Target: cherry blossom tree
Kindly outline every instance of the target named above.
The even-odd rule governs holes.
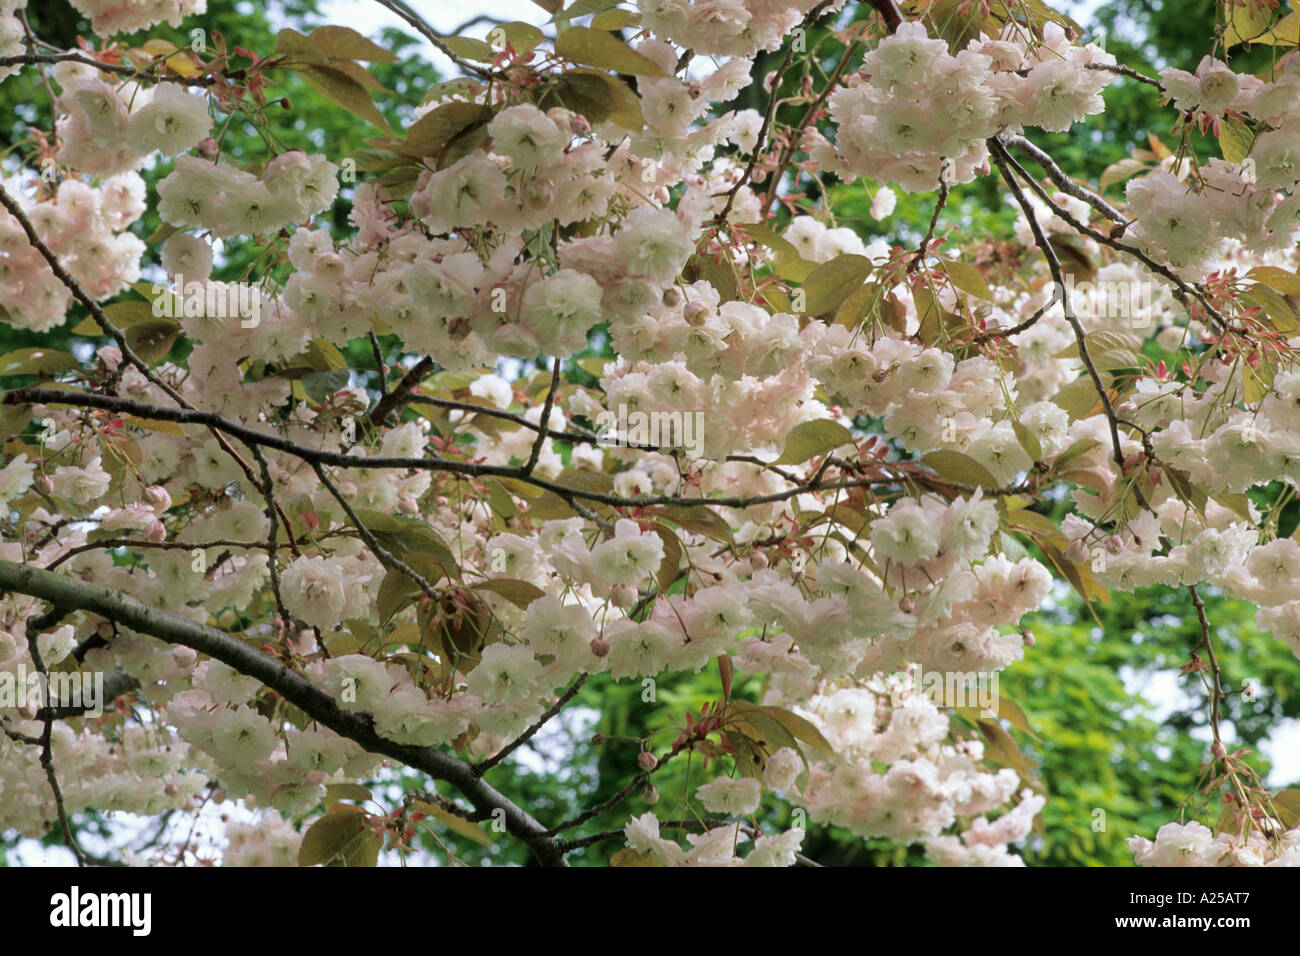
[[[1272,794],[1219,734],[1225,686],[1202,589],[1253,603],[1259,625],[1300,655],[1300,543],[1282,532],[1300,475],[1296,235],[1300,227],[1300,19],[1271,0],[1227,0],[1197,71],[1136,72],[1039,0],[635,0],[541,0],[550,24],[502,23],[483,39],[439,35],[403,0],[382,0],[463,74],[419,93],[405,128],[392,128],[373,100],[386,95],[364,66],[395,55],[348,26],[229,38],[202,32],[205,0],[72,0],[97,34],[75,49],[52,47],[28,27],[23,0],[0,0],[0,77],[38,70],[57,117],[0,183],[0,322],[43,334],[75,319],[75,352],[35,347],[0,357],[5,440],[0,458],[0,827],[37,837],[57,828],[82,863],[74,817],[90,809],[156,816],[230,802],[251,814],[228,828],[224,863],[373,864],[384,847],[407,853],[421,830],[508,834],[549,866],[613,842],[618,865],[794,865],[813,825],[919,846],[936,865],[1013,865],[1049,795],[1015,741],[1033,728],[996,676],[1035,650],[1021,623],[1061,582],[1089,603],[1152,584],[1189,592],[1202,637],[1187,666],[1202,679],[1214,739],[1184,816],[1130,843],[1138,864],[1293,865],[1300,861],[1296,791]],[[613,797],[553,819],[509,796],[509,760],[575,704],[623,681],[655,690],[686,672],[710,674],[712,700],[678,714],[676,733],[640,740]],[[1150,84],[1177,115],[1180,141],[1108,168],[1064,170],[1033,138],[1088,122],[1112,83]],[[275,134],[284,77],[299,77],[376,134],[347,157],[282,148]],[[881,220],[903,192],[935,198],[927,231],[898,246],[835,225],[827,191],[861,179]],[[1016,218],[1005,235],[967,235],[949,197],[980,180],[996,186]],[[402,769],[427,781],[385,806],[366,785]],[[266,154],[236,163],[225,140],[233,123],[258,129]],[[757,83],[763,109],[733,108],[763,55],[778,65]],[[238,282],[213,278],[239,242],[257,253]],[[131,862],[195,862],[178,839]],[[189,48],[148,37],[160,22],[197,31]],[[1263,74],[1233,70],[1237,51],[1271,49]],[[658,791],[668,764],[691,767],[684,791]],[[132,228],[151,207],[165,224],[145,240]],[[338,203],[349,208],[346,236],[328,228]],[[140,171],[169,163],[152,197]],[[1072,513],[1054,522],[1044,504],[1063,499]],[[754,677],[762,692],[748,700],[732,690]]]

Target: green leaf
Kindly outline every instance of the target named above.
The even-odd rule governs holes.
[[[1268,316],[1277,330],[1289,334],[1300,328],[1300,324],[1286,299],[1270,284],[1255,282],[1242,294],[1242,298],[1260,306]]]
[[[935,450],[922,457],[921,462],[929,467],[941,477],[961,484],[989,488],[998,488],[999,483],[983,464],[960,452],[949,450]]]
[[[507,42],[518,52],[525,52],[532,49],[542,43],[545,37],[541,30],[535,26],[521,21],[510,21],[492,27],[488,34],[489,45],[495,45],[503,40]]]
[[[312,372],[303,376],[301,380],[302,386],[307,395],[313,400],[319,403],[325,403],[329,396],[346,387],[350,379],[350,373],[346,370],[329,370],[331,371]]]
[[[656,580],[661,593],[667,593],[675,581],[678,573],[683,554],[683,548],[679,538],[671,529],[659,523],[653,529],[663,542],[664,548],[664,556],[656,573]]]
[[[556,55],[573,62],[619,73],[635,75],[664,76],[668,75],[653,60],[631,49],[615,35],[607,32],[584,27],[572,27],[558,33],[555,45]]]
[[[465,819],[435,804],[427,803],[423,801],[417,801],[413,804],[420,812],[438,820],[454,832],[484,846],[490,845],[492,841],[487,832],[479,825]]]
[[[662,508],[662,516],[688,530],[725,544],[731,544],[733,539],[728,523],[715,512],[705,507],[695,507],[676,505],[667,505]]]
[[[1022,447],[1033,462],[1042,460],[1043,454],[1040,441],[1033,432],[1019,421],[1013,420],[1012,425],[1015,434]]]
[[[1273,12],[1256,0],[1244,0],[1240,4],[1232,3],[1228,5],[1229,14],[1226,18],[1226,26],[1224,34],[1225,48],[1229,49],[1242,43],[1255,42],[1271,42],[1262,38],[1268,34]]]
[[[986,281],[976,268],[968,263],[950,260],[943,260],[943,267],[953,285],[962,291],[983,300],[992,301],[992,295]]]
[[[17,350],[0,357],[0,376],[19,375],[51,375],[77,368],[80,362],[70,353],[46,348],[37,347]]]
[[[373,795],[369,789],[358,783],[344,783],[330,784],[326,785],[325,804],[329,804],[345,800],[367,801],[373,799]]]
[[[181,327],[176,321],[166,318],[151,318],[150,320],[133,324],[123,332],[129,348],[146,364],[151,366],[160,361],[169,353],[179,334]]]
[[[462,58],[484,62],[491,62],[497,53],[488,43],[480,39],[468,37],[452,36],[443,38],[443,42],[452,53]]]
[[[843,254],[817,266],[803,281],[802,288],[806,296],[806,311],[808,315],[817,316],[834,310],[855,290],[859,288],[870,274],[873,267],[870,259],[854,254]]]
[[[1103,172],[1099,181],[1099,190],[1104,191],[1109,186],[1123,181],[1145,170],[1147,165],[1139,160],[1132,158],[1126,158],[1110,165]]]
[[[781,255],[798,258],[798,252],[794,245],[767,226],[756,224],[745,224],[740,227],[747,236],[764,246]]]
[[[618,5],[622,0],[576,0],[570,6],[552,17],[551,22],[572,20],[603,11]]]
[[[615,76],[588,69],[573,69],[565,72],[552,81],[539,98],[539,106],[546,108],[558,105],[582,115],[594,124],[609,121],[629,130],[640,131],[644,126],[639,99],[626,84]]]
[[[376,866],[383,836],[366,828],[366,814],[356,806],[340,805],[313,823],[304,834],[300,846],[298,861],[300,866],[310,866],[318,864],[349,866]]]
[[[294,67],[314,89],[327,99],[344,108],[387,133],[391,131],[366,89],[351,76],[342,70],[326,65],[313,63]]]
[[[1225,116],[1220,122],[1220,130],[1218,138],[1223,158],[1230,162],[1241,163],[1249,153],[1254,143],[1254,133],[1246,123],[1232,116]]]
[[[470,585],[477,590],[488,590],[500,595],[518,607],[526,610],[531,603],[544,595],[544,591],[529,582],[517,579],[505,578],[493,578]]]
[[[326,25],[315,29],[307,36],[315,45],[329,56],[350,60],[358,60],[376,62],[395,62],[398,58],[395,53],[381,47],[353,29],[344,26]]]
[[[800,464],[816,456],[828,453],[834,449],[854,442],[852,434],[846,427],[831,419],[820,419],[799,424],[788,433],[782,455],[772,464],[779,465]]]
[[[354,509],[356,515],[385,549],[430,556],[439,563],[450,577],[458,577],[459,565],[451,551],[441,537],[430,525],[418,519],[388,514],[370,509]]]
[[[1268,266],[1260,266],[1254,268],[1247,274],[1246,278],[1262,283],[1283,295],[1300,296],[1300,275],[1286,269]]]

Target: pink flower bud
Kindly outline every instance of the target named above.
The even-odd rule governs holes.
[[[1033,633],[1030,630],[1026,629],[1019,632],[1022,640],[1026,646],[1034,646],[1036,643],[1036,639]]]
[[[41,475],[34,482],[36,488],[41,492],[45,494],[49,494],[53,492],[53,485],[52,481],[48,475]]]
[[[656,803],[659,799],[659,792],[657,787],[653,784],[647,784],[642,791],[642,798],[645,803],[650,804]]]
[[[159,543],[165,540],[167,535],[166,528],[160,520],[155,519],[151,522],[146,530],[145,535],[147,539],[152,542]]]
[[[1082,564],[1087,560],[1088,554],[1087,546],[1085,540],[1081,538],[1073,541],[1067,548],[1065,552],[1065,557],[1071,562],[1075,564]]]
[[[749,562],[752,570],[757,571],[767,568],[769,565],[769,560],[764,552],[752,552],[749,558]]]
[[[211,160],[215,158],[219,152],[219,146],[216,140],[211,137],[205,137],[196,144],[196,150],[200,157]]]
[[[649,772],[655,769],[658,764],[658,760],[654,754],[648,751],[643,751],[638,754],[637,761],[639,767],[645,772]]]
[[[899,603],[899,610],[906,614],[913,614],[916,608],[916,601],[909,595],[901,599]]]
[[[197,661],[197,652],[193,649],[187,646],[177,646],[172,649],[171,654],[172,659],[176,666],[183,670],[187,670],[193,667]]]
[[[684,310],[684,318],[687,323],[693,327],[699,327],[705,323],[709,310],[708,306],[704,303],[698,300],[692,300],[686,306]]]
[[[591,640],[590,646],[592,652],[597,658],[602,658],[608,655],[610,649],[607,641],[601,637],[597,637]]]
[[[156,513],[163,513],[172,506],[172,499],[164,487],[157,485],[151,485],[144,490],[143,499]]]
[[[638,592],[636,587],[631,585],[619,585],[612,588],[610,602],[616,607],[623,609],[629,608],[635,604],[638,596]]]
[[[577,136],[583,137],[591,135],[591,127],[590,123],[584,115],[576,114],[570,119],[570,128],[572,133]]]
[[[1212,744],[1211,751],[1211,755],[1217,760],[1224,760],[1227,756],[1227,751],[1222,741],[1217,740]]]
[[[1117,535],[1112,535],[1106,541],[1105,547],[1108,552],[1113,555],[1118,555],[1124,550],[1125,544],[1122,538]]]

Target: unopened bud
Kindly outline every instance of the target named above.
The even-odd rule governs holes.
[[[1073,541],[1067,548],[1065,552],[1065,557],[1071,562],[1075,564],[1082,564],[1087,560],[1088,552],[1086,543],[1082,537]]]
[[[197,143],[195,148],[201,158],[212,160],[216,158],[219,152],[219,145],[215,138],[209,137],[205,137]]]
[[[178,668],[183,670],[187,670],[193,667],[197,661],[197,652],[192,648],[185,646],[177,646],[172,649],[171,654],[172,659]]]
[[[638,592],[636,587],[631,585],[618,585],[612,588],[610,600],[614,606],[623,609],[629,608],[635,604],[638,596]]]
[[[637,761],[639,767],[645,772],[649,772],[655,769],[658,764],[658,760],[654,754],[648,751],[643,751],[638,754]]]
[[[657,787],[653,784],[647,784],[642,791],[642,798],[645,803],[650,804],[656,803],[659,799],[659,792]]]
[[[698,300],[692,300],[686,306],[684,312],[684,318],[687,323],[693,327],[698,327],[704,324],[709,311],[708,305]]]
[[[1227,756],[1227,751],[1222,741],[1217,740],[1212,744],[1211,751],[1211,755],[1217,760],[1224,760]]]
[[[572,133],[577,136],[583,137],[591,135],[591,127],[590,123],[584,115],[576,114],[570,119],[570,128]]]
[[[603,733],[595,733],[591,739],[591,744],[594,746],[599,746],[603,744],[607,738]]]
[[[1020,632],[1020,635],[1023,641],[1026,646],[1034,646],[1036,643],[1036,638],[1030,630],[1026,629]]]
[[[899,610],[906,614],[912,614],[916,608],[916,603],[913,597],[909,595],[901,599],[899,603]]]
[[[1112,535],[1106,541],[1105,547],[1108,552],[1113,555],[1119,555],[1124,549],[1125,545],[1123,539],[1117,535]]]
[[[590,647],[593,654],[598,658],[602,658],[608,655],[610,648],[607,640],[602,637],[595,637],[590,643]]]
[[[767,568],[769,565],[769,560],[764,553],[755,551],[749,555],[749,562],[752,570],[757,571]]]
[[[170,495],[164,487],[157,485],[150,485],[143,491],[143,499],[155,512],[160,513],[169,509],[173,503]]]
[[[37,489],[44,494],[49,494],[53,492],[53,484],[51,478],[47,475],[40,475],[34,483]]]
[[[155,543],[162,543],[166,538],[166,529],[162,522],[156,519],[150,523],[145,532],[146,539]]]

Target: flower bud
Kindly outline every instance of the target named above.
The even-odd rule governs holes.
[[[1125,545],[1123,539],[1117,535],[1111,535],[1106,542],[1106,550],[1113,555],[1119,555],[1124,549]]]
[[[1088,555],[1087,544],[1083,538],[1073,540],[1065,551],[1065,557],[1072,563],[1077,564],[1081,564],[1087,561]]]
[[[643,751],[638,754],[637,761],[639,767],[645,772],[649,772],[655,769],[658,764],[658,760],[654,754],[648,751]]]
[[[604,734],[600,733],[596,733],[591,739],[591,744],[594,746],[600,746],[605,742],[606,738]]]
[[[1211,755],[1217,760],[1224,760],[1227,756],[1227,751],[1225,746],[1221,741],[1217,740],[1212,744],[1211,751]]]
[[[172,504],[172,499],[166,489],[159,485],[151,485],[144,490],[143,499],[156,513],[161,513],[169,509]]]
[[[177,646],[172,649],[171,654],[172,659],[176,666],[183,670],[187,670],[193,667],[197,661],[197,652],[193,649],[187,646]]]
[[[623,609],[631,607],[635,604],[638,596],[638,592],[636,587],[632,585],[617,585],[612,588],[610,601],[616,607]]]
[[[156,519],[150,523],[145,532],[147,540],[157,543],[163,542],[166,538],[166,529],[161,521]]]
[[[47,475],[41,475],[35,480],[34,484],[38,491],[45,494],[49,494],[53,492],[53,484],[51,478]]]
[[[577,136],[583,137],[591,135],[591,127],[590,123],[585,116],[578,114],[574,114],[570,121],[570,128],[572,133]]]
[[[757,571],[765,569],[769,566],[769,560],[765,554],[761,552],[755,551],[750,554],[749,558],[749,562],[752,570]]]
[[[657,787],[653,784],[647,784],[642,791],[642,798],[645,803],[649,804],[653,804],[657,802],[659,798],[659,792]]]
[[[602,658],[608,655],[610,649],[607,641],[602,637],[597,637],[592,639],[590,645],[592,653],[598,658]]]
[[[909,595],[901,599],[899,603],[899,610],[906,614],[913,614],[916,608],[916,603],[913,597]]]
[[[1034,646],[1036,643],[1036,639],[1033,633],[1030,630],[1026,629],[1019,632],[1022,640],[1026,646]]]
[[[686,306],[684,312],[684,318],[687,323],[693,327],[698,327],[704,325],[709,310],[708,306],[704,303],[698,300],[691,300]]]

